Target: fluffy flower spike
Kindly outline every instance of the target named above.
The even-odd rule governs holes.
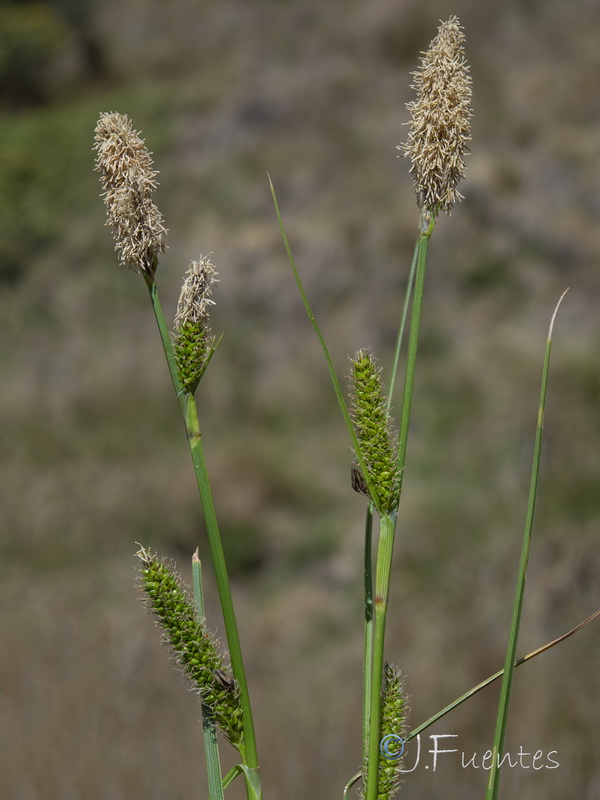
[[[210,298],[217,273],[213,265],[208,257],[201,257],[199,261],[192,261],[183,284],[179,300],[172,337],[174,351],[180,379],[186,391],[193,394],[214,352],[215,346],[209,323],[209,310],[214,301]]]
[[[413,88],[417,94],[416,100],[407,104],[411,117],[408,143],[398,146],[411,161],[410,173],[413,179],[418,203],[422,209],[434,215],[441,210],[449,213],[454,203],[462,198],[456,187],[464,176],[465,166],[464,158],[470,136],[472,84],[463,51],[464,33],[457,17],[453,16],[440,25],[437,35],[421,58],[420,68],[415,72]]]
[[[161,214],[151,198],[157,186],[156,175],[151,156],[138,132],[133,129],[131,122],[127,116],[109,112],[101,114],[95,130],[95,148],[97,152],[96,170],[100,173],[104,190],[103,195],[107,211],[107,224],[113,228],[115,247],[122,263],[134,271],[143,274],[147,281],[153,281],[158,262],[158,254],[164,251],[166,231]]]

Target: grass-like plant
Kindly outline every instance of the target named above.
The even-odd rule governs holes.
[[[503,749],[514,669],[564,639],[595,617],[597,613],[563,636],[517,661],[518,637],[534,518],[552,334],[557,308],[551,322],[544,362],[526,523],[511,625],[504,668],[407,733],[408,705],[399,669],[384,662],[386,626],[393,551],[406,464],[428,249],[438,214],[449,212],[459,198],[458,185],[464,177],[470,130],[471,80],[463,49],[464,34],[456,16],[441,25],[414,76],[415,100],[408,105],[412,117],[407,143],[399,147],[408,158],[420,213],[406,296],[399,304],[400,321],[389,387],[385,390],[382,370],[374,354],[360,349],[351,362],[349,404],[305,291],[289,245],[273,183],[271,192],[287,255],[310,321],[320,341],[354,454],[351,470],[351,486],[366,497],[364,563],[364,675],[362,729],[363,761],[361,770],[343,788],[345,798],[360,779],[365,800],[389,800],[398,792],[401,755],[406,743],[485,686],[502,677],[502,688],[493,746],[493,759],[486,800],[497,798],[500,772],[497,758]],[[219,526],[204,455],[201,426],[195,396],[217,347],[209,316],[217,270],[206,256],[192,262],[184,281],[172,331],[168,329],[159,301],[156,274],[166,235],[163,219],[152,198],[157,174],[145,144],[127,117],[114,113],[101,114],[96,130],[97,167],[103,183],[105,204],[121,262],[143,276],[149,294],[175,392],[182,413],[207,528],[208,540],[224,621],[228,653],[222,653],[204,618],[199,553],[192,558],[193,596],[188,593],[173,567],[143,547],[139,550],[141,587],[164,638],[201,701],[209,792],[211,800],[220,800],[231,781],[243,774],[248,800],[262,798],[258,756],[248,689]],[[403,398],[397,432],[391,417],[391,399],[401,358],[406,321],[410,320],[405,360]],[[239,753],[240,763],[222,777],[216,729]],[[374,518],[378,518],[378,537],[374,537]]]

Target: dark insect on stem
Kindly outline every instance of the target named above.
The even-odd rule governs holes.
[[[233,691],[235,684],[234,678],[221,669],[217,669],[213,671],[213,676],[216,682],[219,686],[227,691]]]
[[[356,466],[352,466],[351,473],[351,481],[352,487],[356,492],[361,493],[369,497],[369,492],[367,484],[360,470]]]

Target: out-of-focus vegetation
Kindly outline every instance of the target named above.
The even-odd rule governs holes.
[[[349,448],[321,356],[289,274],[268,192],[266,171],[273,177],[295,255],[341,374],[357,347],[370,347],[389,364],[418,216],[405,162],[396,158],[412,71],[441,19],[456,12],[465,28],[475,91],[474,135],[462,205],[439,223],[432,239],[414,415],[397,544],[388,653],[407,675],[415,724],[502,665],[523,519],[544,344],[550,312],[563,288],[571,286],[555,331],[539,504],[528,582],[521,651],[529,651],[575,624],[598,606],[600,495],[600,317],[600,208],[597,5],[588,2],[502,3],[379,0],[215,1],[110,0],[100,3],[3,3],[0,7],[0,257],[2,473],[1,528],[0,796],[21,799],[188,797],[200,790],[198,713],[164,655],[132,585],[136,540],[171,554],[184,566],[197,544],[206,552],[193,476],[142,280],[117,268],[93,169],[92,134],[100,110],[126,112],[145,136],[162,176],[157,199],[171,232],[159,275],[165,306],[172,312],[188,260],[210,251],[220,271],[212,329],[225,335],[203,381],[200,401],[207,454],[230,561],[257,720],[266,797],[333,797],[360,763],[361,576],[363,500],[349,488]],[[594,797],[600,785],[597,755],[598,635],[593,627],[517,672],[507,749],[558,751],[559,770],[511,770],[502,780],[507,798]],[[446,764],[406,776],[406,796],[482,798],[486,775]],[[492,688],[436,727],[436,733],[458,733],[458,749],[483,754],[492,739],[496,692]],[[218,625],[209,566],[205,563],[209,619]]]

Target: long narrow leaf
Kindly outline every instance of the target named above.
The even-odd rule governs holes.
[[[559,307],[566,293],[566,290],[559,299],[550,322],[542,375],[537,423],[528,502],[525,526],[509,638],[507,649],[494,738],[491,767],[486,794],[486,800],[497,800],[499,791],[500,775],[499,761],[503,750],[505,740],[515,664],[516,653],[522,613],[527,570],[534,522],[539,475],[545,405],[549,370],[553,327]]]
[[[381,510],[377,505],[377,495],[368,472],[354,428],[334,366],[325,341],[308,300],[293,257],[282,219],[274,187],[270,177],[268,176],[271,193],[286,252],[306,311],[310,322],[318,338],[324,353],[338,403],[348,430],[363,476],[366,481],[372,500],[380,514]]]
[[[464,702],[503,676],[505,669],[501,669],[446,706],[424,722],[413,729],[405,738],[406,743],[417,736],[441,719]],[[595,619],[600,616],[600,608],[584,620],[564,634],[538,648],[515,662],[515,669],[569,638]],[[348,782],[344,788],[343,796],[344,800],[348,800],[348,794],[351,788],[362,777],[362,770],[358,770]]]
[[[406,741],[411,740],[452,711],[464,702],[500,678],[504,675],[504,669],[501,669],[458,698],[411,731],[406,737]],[[600,608],[598,610],[566,633],[538,648],[515,662],[515,669],[564,641],[577,632],[600,615]]]

